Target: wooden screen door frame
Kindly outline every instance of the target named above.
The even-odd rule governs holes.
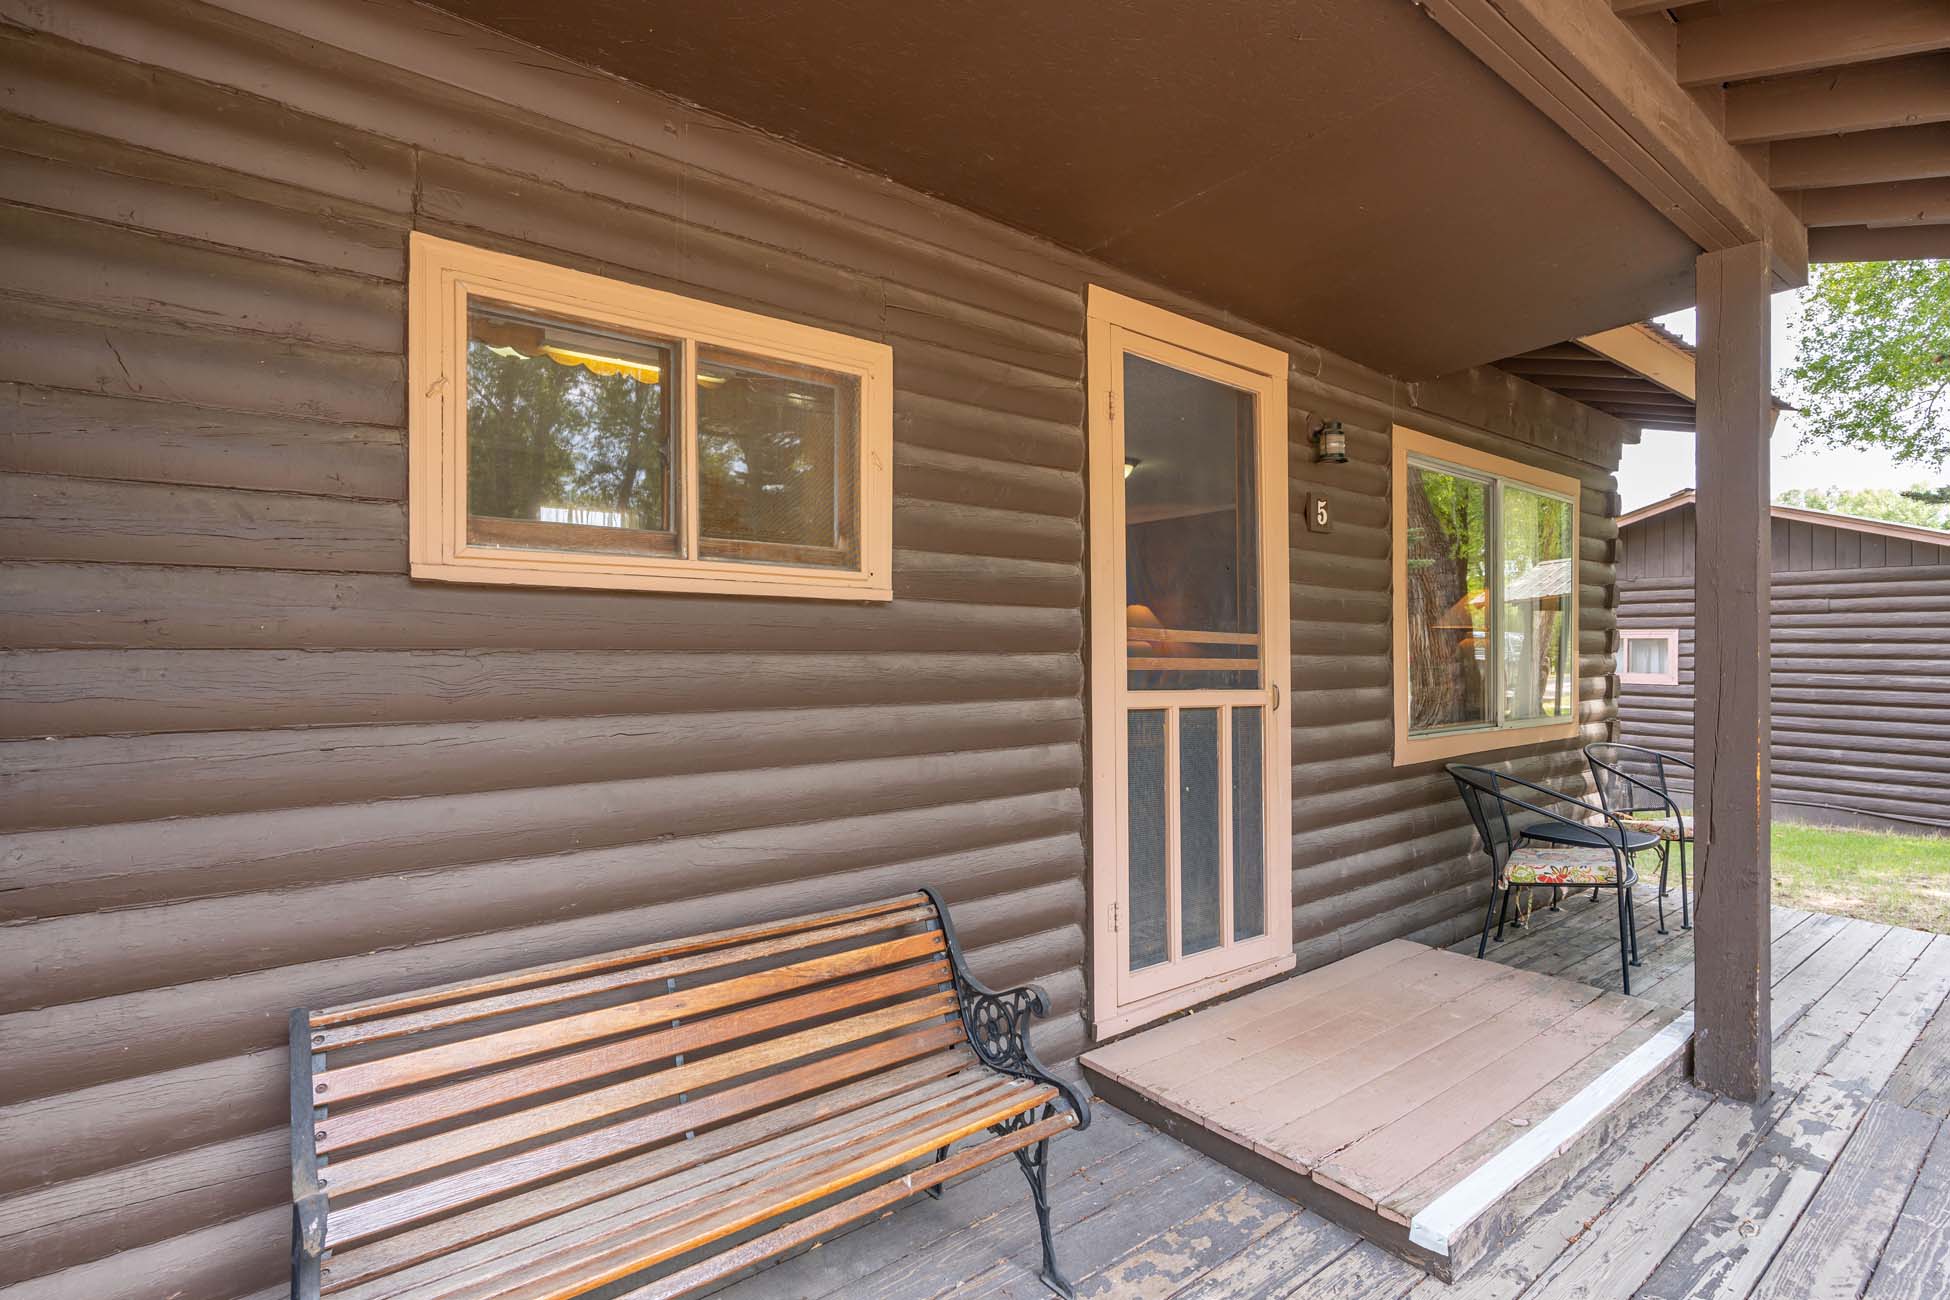
[[[1292,967],[1290,631],[1287,390],[1288,354],[1092,284],[1087,302],[1091,799],[1092,1024],[1097,1038],[1107,1037]],[[1128,831],[1126,618],[1124,488],[1123,358],[1128,352],[1254,394],[1257,424],[1256,457],[1262,674],[1259,691],[1175,691],[1180,706],[1262,705],[1266,933],[1235,943],[1229,925],[1222,925],[1221,946],[1185,959],[1175,954],[1164,966],[1131,972],[1126,838]],[[1175,936],[1178,886],[1173,848],[1166,889]]]

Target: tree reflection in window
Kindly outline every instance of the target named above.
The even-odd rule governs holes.
[[[1406,562],[1410,727],[1417,731],[1484,724],[1490,721],[1487,607],[1489,482],[1440,469],[1412,464],[1408,470]]]
[[[852,377],[714,350],[700,350],[697,381],[700,547],[707,558],[769,559],[784,563],[849,565],[855,562],[857,538],[854,522],[857,473],[850,454],[855,443],[857,384]]]
[[[469,314],[467,418],[467,486],[469,515],[481,519],[668,535],[671,528],[670,411],[666,393],[672,350],[654,342],[603,334],[541,318],[477,309]],[[666,542],[586,535],[575,545],[615,549],[668,549]],[[519,537],[501,535],[489,525],[477,542],[546,545],[562,536],[539,529]]]

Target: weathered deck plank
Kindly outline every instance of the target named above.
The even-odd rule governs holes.
[[[1884,1250],[1863,1300],[1928,1300],[1939,1293],[1943,1277],[1950,1276],[1950,1121],[1942,1124]]]
[[[1288,1219],[1245,1250],[1208,1271],[1204,1277],[1173,1294],[1172,1300],[1261,1300],[1265,1297],[1293,1293],[1359,1243],[1353,1232],[1303,1211]]]
[[[1753,1300],[1856,1300],[1871,1277],[1941,1122],[1937,1117],[1878,1100],[1870,1105],[1816,1194],[1751,1293]]]
[[[1950,1116],[1950,1004],[1946,1004],[1933,1018],[1899,1066],[1888,1087],[1889,1100],[1898,1105],[1943,1117]]]
[[[1270,1232],[1304,1213],[1290,1202],[1249,1181],[1219,1202],[1215,1202],[1167,1228],[1138,1242],[1116,1260],[1079,1285],[1079,1296],[1143,1300],[1165,1300],[1209,1271],[1212,1259],[1234,1256]]]

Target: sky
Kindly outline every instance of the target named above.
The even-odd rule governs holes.
[[[1802,428],[1795,413],[1783,412],[1773,434],[1772,485],[1775,495],[1793,488],[1908,488],[1919,482],[1940,482],[1941,476],[1920,465],[1899,466],[1880,449],[1837,449],[1817,445],[1800,450]],[[1694,486],[1694,433],[1644,431],[1639,445],[1625,447],[1618,477],[1623,506],[1626,512]],[[1772,352],[1777,392],[1781,376],[1794,359],[1788,324],[1797,311],[1801,290],[1774,295],[1772,302]],[[1659,318],[1659,323],[1691,340],[1696,339],[1694,313],[1691,309]]]

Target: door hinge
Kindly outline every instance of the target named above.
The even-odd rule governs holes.
[[[1114,902],[1110,904],[1109,917],[1110,931],[1115,934],[1118,930],[1118,915],[1119,907],[1118,903]]]
[[[1114,422],[1117,415],[1115,390],[1107,390],[1107,418]]]

